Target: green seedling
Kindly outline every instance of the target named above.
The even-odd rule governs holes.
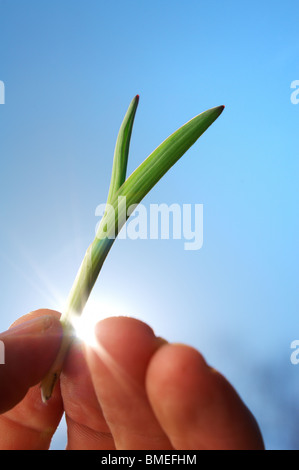
[[[105,214],[102,218],[97,231],[96,237],[87,250],[69,295],[66,308],[61,317],[61,321],[64,333],[60,349],[52,366],[41,384],[42,398],[45,403],[50,398],[63,366],[65,357],[72,342],[74,318],[81,314],[87,301],[109,251],[122,227],[130,215],[128,208],[137,206],[140,202],[162,177],[182,156],[220,115],[225,106],[214,107],[198,115],[177,130],[156,148],[134,172],[126,180],[126,175],[130,141],[135,115],[139,100],[138,94],[132,101],[121,125],[117,139],[114,155],[111,180],[108,194]],[[125,206],[121,211],[119,201],[122,201]]]

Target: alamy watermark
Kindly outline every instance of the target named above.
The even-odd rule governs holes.
[[[293,340],[290,346],[294,351],[291,354],[290,359],[292,364],[294,365],[298,365],[299,363],[299,340]]]
[[[5,364],[5,349],[4,342],[0,340],[0,365],[3,364]]]
[[[299,80],[295,80],[291,82],[291,89],[295,89],[291,94],[290,99],[292,104],[299,104]]]
[[[106,238],[114,239],[116,236],[115,222],[117,221],[122,228],[118,235],[119,239],[143,240],[148,239],[154,240],[161,239],[167,240],[171,239],[180,240],[184,239],[184,250],[199,250],[203,244],[203,204],[186,204],[180,205],[175,203],[168,205],[164,203],[160,204],[150,204],[149,208],[141,204],[133,204],[128,207],[125,196],[119,196],[118,202],[115,206],[103,204],[98,205],[94,214],[102,218],[95,228],[96,235],[99,239]],[[126,224],[124,222],[130,217]]]
[[[0,104],[5,104],[5,86],[4,82],[0,80]]]

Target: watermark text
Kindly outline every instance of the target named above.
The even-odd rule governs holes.
[[[160,204],[150,204],[149,208],[141,204],[133,204],[127,207],[126,197],[119,196],[117,205],[103,204],[98,205],[95,212],[95,216],[99,216],[103,219],[96,226],[96,236],[100,239],[106,238],[114,239],[116,236],[116,223],[120,227],[122,227],[118,234],[119,239],[143,240],[148,239],[155,240],[160,239],[167,240],[171,239],[178,240],[184,239],[184,250],[199,250],[203,244],[203,204],[174,204],[168,205],[164,203]]]
[[[4,82],[0,80],[0,104],[5,104],[5,86]]]
[[[293,340],[290,346],[292,350],[293,348],[294,350],[290,357],[291,363],[294,365],[298,365],[299,363],[299,340]]]
[[[290,98],[292,104],[299,104],[299,80],[295,80],[291,82],[291,89],[295,89],[296,90],[292,92]]]

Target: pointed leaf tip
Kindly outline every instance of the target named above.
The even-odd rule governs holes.
[[[126,174],[129,150],[131,135],[135,116],[138,105],[139,99],[139,95],[136,95],[132,100],[120,127],[116,143],[113,162],[111,179],[110,186],[107,199],[107,203],[111,204],[110,203],[119,188],[124,182],[126,178]]]

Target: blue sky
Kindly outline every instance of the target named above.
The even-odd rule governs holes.
[[[224,113],[145,198],[144,204],[159,203],[204,204],[204,244],[200,251],[184,251],[182,240],[116,240],[90,299],[119,314],[129,314],[148,322],[158,334],[174,341],[186,342],[201,350],[209,362],[222,371],[234,385],[258,419],[268,448],[298,448],[296,416],[299,368],[290,363],[290,343],[298,338],[298,138],[299,106],[291,103],[291,83],[299,78],[299,11],[296,1],[151,1],[51,0],[0,0],[0,79],[5,85],[5,104],[0,106],[1,199],[0,268],[2,311],[0,318],[0,329],[4,330],[18,317],[39,307],[58,308],[67,295],[87,246],[92,241],[97,220],[95,208],[106,200],[115,141],[120,124],[133,95],[140,94],[129,159],[128,174],[173,131],[197,114],[211,107],[225,104]],[[63,447],[63,439],[59,433],[53,447]]]

